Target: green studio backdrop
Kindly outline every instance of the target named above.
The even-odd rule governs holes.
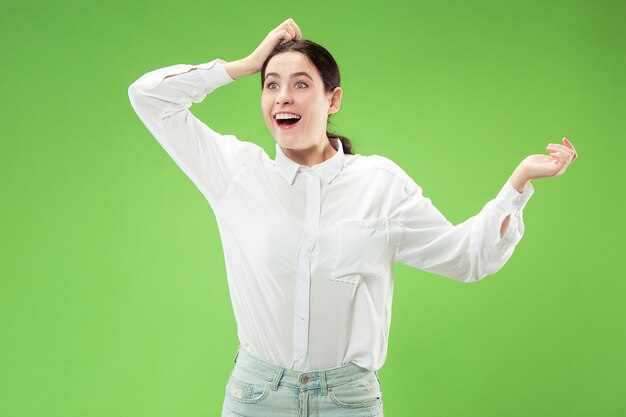
[[[524,156],[545,152],[545,146],[568,136],[580,156],[561,177],[534,180],[535,193],[524,209],[525,234],[508,263],[497,273],[470,285],[397,264],[388,360],[380,371],[385,411],[388,417],[552,417],[625,416],[626,332],[624,308],[623,179],[625,112],[625,5],[624,1],[480,2],[369,2],[320,0],[314,3],[222,2],[34,2],[5,4],[2,15],[2,218],[0,302],[0,417],[186,417],[219,415],[238,340],[228,291],[222,248],[214,215],[204,197],[158,144],[131,108],[127,87],[146,72],[169,65],[238,60],[253,51],[270,30],[291,16],[300,26],[304,37],[325,46],[340,64],[344,96],[332,129],[352,139],[356,153],[384,155],[403,167],[451,222],[457,224],[476,214],[500,189]],[[274,143],[260,111],[260,82],[258,73],[222,87],[191,108],[194,114],[214,130],[259,144],[274,158]]]

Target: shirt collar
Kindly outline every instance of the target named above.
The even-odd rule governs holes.
[[[328,185],[339,173],[343,167],[345,157],[341,140],[333,137],[329,139],[334,142],[337,152],[330,158],[319,164],[308,167],[299,164],[287,157],[277,142],[276,145],[276,152],[275,163],[281,176],[292,186],[295,176],[299,170],[310,169],[314,170]]]

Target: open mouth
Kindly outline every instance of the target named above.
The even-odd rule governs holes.
[[[302,119],[301,116],[300,118],[274,119],[277,126],[281,129],[288,129],[292,128],[298,124]]]

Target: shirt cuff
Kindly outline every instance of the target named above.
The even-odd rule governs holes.
[[[196,65],[195,68],[206,70],[204,71],[199,71],[201,75],[206,83],[207,91],[212,91],[224,85],[234,81],[229,75],[222,65],[224,61],[219,59],[214,60],[206,63]]]
[[[506,182],[498,194],[496,200],[505,207],[507,211],[522,211],[527,202],[534,193],[534,189],[530,181],[526,185],[522,193],[519,193],[512,185],[509,178]]]

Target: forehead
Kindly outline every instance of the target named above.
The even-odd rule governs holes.
[[[275,73],[282,78],[289,78],[293,73],[300,72],[305,72],[315,79],[319,79],[319,75],[316,68],[308,59],[305,55],[299,52],[284,52],[286,53],[281,53],[271,58],[267,65],[265,70],[266,74]]]

